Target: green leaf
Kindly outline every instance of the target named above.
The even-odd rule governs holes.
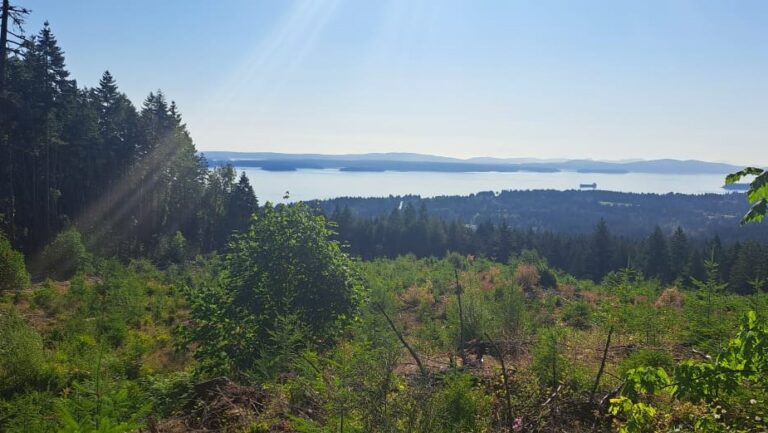
[[[764,172],[764,173],[760,175],[751,182],[749,191],[747,192],[747,196],[750,203],[753,203],[761,199],[768,198],[768,172]]]
[[[726,185],[729,185],[737,182],[746,176],[753,175],[760,175],[764,173],[764,170],[756,167],[748,167],[735,173],[730,174],[726,177],[725,181]]]
[[[764,219],[766,214],[768,211],[768,199],[763,198],[756,202],[749,210],[742,219],[741,222],[742,225],[749,223],[756,222],[760,222]]]

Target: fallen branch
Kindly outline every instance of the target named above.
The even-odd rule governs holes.
[[[426,378],[428,375],[428,373],[417,354],[413,349],[406,341],[386,312],[384,308],[381,304],[377,303],[376,302],[375,306],[382,314],[385,318],[391,328],[405,348],[406,348],[416,363],[419,369],[422,376]]]
[[[495,352],[501,366],[503,383],[505,390],[505,395],[507,415],[507,422],[509,431],[513,431],[513,422],[514,424],[513,416],[511,398],[508,376],[503,355],[498,345],[485,333],[484,335]]]
[[[695,354],[708,361],[711,361],[712,359],[713,358],[709,355],[694,348],[692,348],[691,351]]]
[[[612,390],[605,395],[601,400],[599,404],[600,407],[607,407],[607,403],[611,400],[610,399],[617,397],[620,394],[622,390],[625,385],[626,381],[622,381],[622,383]]]
[[[598,387],[605,368],[606,361],[614,328],[612,325],[609,329],[607,338],[606,343],[604,347],[603,354],[600,366],[590,395],[589,401],[591,404],[594,400],[594,397]]]

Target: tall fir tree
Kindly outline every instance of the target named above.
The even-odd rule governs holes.
[[[670,281],[670,263],[668,246],[664,235],[660,227],[656,226],[647,241],[646,252],[646,259],[644,271],[647,276],[657,278],[663,282]]]
[[[596,281],[600,281],[613,267],[613,242],[605,220],[601,218],[594,230],[590,244],[590,267],[589,271],[592,277]]]
[[[682,228],[678,226],[670,240],[670,269],[672,278],[679,278],[684,279],[687,277],[688,271],[687,267],[689,262],[690,254],[687,236],[685,234]]]

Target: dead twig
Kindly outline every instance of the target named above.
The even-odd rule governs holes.
[[[594,397],[598,387],[605,368],[606,361],[611,341],[612,336],[614,331],[614,327],[612,325],[609,329],[607,338],[606,343],[604,347],[603,354],[601,362],[592,390],[590,394],[589,401],[591,404],[594,400]]]
[[[407,350],[416,363],[419,369],[421,374],[424,378],[428,377],[428,372],[422,363],[416,352],[414,350],[407,342],[397,328],[391,319],[382,305],[376,302],[375,306],[382,314],[385,318],[389,325],[400,341]]]

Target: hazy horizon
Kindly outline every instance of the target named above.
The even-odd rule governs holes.
[[[767,141],[768,58],[763,47],[768,35],[768,3],[756,1],[734,3],[706,2],[509,2],[409,1],[357,2],[346,0],[264,1],[188,2],[180,9],[175,2],[140,0],[129,2],[26,0],[23,4],[34,11],[26,26],[29,33],[36,33],[46,19],[66,52],[68,69],[85,85],[94,87],[105,68],[112,72],[121,88],[138,106],[149,92],[160,88],[177,103],[200,151],[216,150],[327,153],[412,152],[464,158],[478,156],[555,159],[696,159],[752,165]]]
[[[423,156],[445,158],[450,158],[460,160],[484,159],[515,160],[524,160],[548,162],[565,161],[589,161],[615,163],[621,163],[662,160],[691,161],[710,163],[737,165],[756,165],[754,162],[746,163],[736,161],[722,160],[711,160],[692,157],[686,158],[672,158],[668,157],[650,158],[636,158],[628,157],[620,159],[607,159],[588,157],[567,158],[557,157],[546,158],[532,157],[506,156],[482,155],[460,156],[454,156],[443,154],[401,151],[363,152],[338,153],[334,152],[284,152],[277,150],[233,150],[225,148],[215,148],[211,149],[197,149],[201,153],[240,153],[244,154],[253,153],[268,153],[290,155],[294,156],[305,155],[340,156],[357,155],[355,156],[368,155],[395,155],[399,154],[406,155]]]

